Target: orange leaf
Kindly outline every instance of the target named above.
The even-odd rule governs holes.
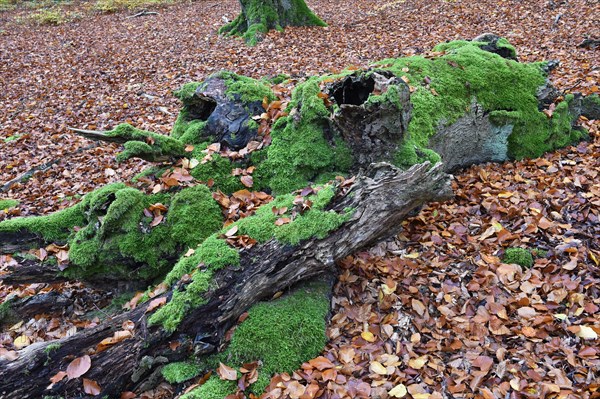
[[[334,364],[328,359],[323,356],[320,356],[316,358],[309,361],[308,363],[312,366],[320,371],[322,371],[329,368],[333,368]]]
[[[162,298],[157,298],[155,299],[150,302],[148,307],[145,312],[146,313],[150,312],[159,307],[164,305],[166,302],[167,298],[165,297],[160,297]]]
[[[66,370],[68,378],[71,379],[77,378],[83,375],[90,369],[91,365],[91,358],[87,355],[83,356],[75,359],[68,365]]]
[[[64,379],[67,375],[67,373],[63,371],[59,371],[59,372],[50,378],[50,382],[54,383],[52,384],[59,382]]]
[[[83,384],[85,393],[89,394],[90,395],[95,396],[99,395],[101,391],[100,387],[96,381],[83,378]]]
[[[291,219],[286,217],[282,218],[278,218],[275,223],[276,226],[281,226],[285,224],[287,224],[291,222]]]

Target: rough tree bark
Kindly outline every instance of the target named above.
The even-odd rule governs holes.
[[[320,19],[309,9],[304,0],[240,0],[241,12],[239,16],[234,20],[221,28],[219,32],[223,34],[236,35],[242,36],[248,44],[253,45],[262,40],[265,33],[272,29],[280,30],[288,26],[326,26],[326,24]]]

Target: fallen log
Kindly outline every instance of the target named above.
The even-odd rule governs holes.
[[[241,252],[240,267],[228,267],[215,272],[211,289],[204,294],[204,304],[190,310],[174,331],[170,332],[158,324],[149,326],[147,310],[150,302],[114,318],[93,329],[83,331],[75,336],[56,341],[51,344],[61,346],[49,356],[45,350],[50,343],[32,346],[19,352],[19,358],[12,362],[0,361],[0,396],[8,398],[34,397],[52,393],[81,391],[81,381],[77,379],[57,383],[49,391],[50,378],[65,368],[73,358],[91,352],[92,367],[85,377],[100,382],[103,395],[118,396],[121,392],[139,387],[140,383],[154,374],[157,367],[186,357],[192,351],[198,355],[210,353],[219,347],[227,330],[232,327],[241,314],[254,303],[304,280],[323,275],[335,275],[335,262],[357,250],[399,230],[401,220],[427,202],[445,200],[451,196],[449,176],[444,173],[440,165],[433,167],[427,162],[404,172],[389,164],[375,164],[366,175],[358,177],[355,183],[331,203],[330,210],[342,212],[353,209],[350,219],[324,239],[312,238],[291,246],[273,239]],[[93,353],[97,345],[120,329],[123,322],[129,320],[135,323],[135,335],[101,352]],[[170,349],[168,343],[175,341],[180,343],[176,352]],[[165,296],[172,298],[172,291]],[[185,291],[185,287],[175,288]]]
[[[23,350],[17,360],[0,362],[0,394],[12,398],[62,392],[82,392],[80,379],[62,380],[46,391],[50,378],[66,368],[72,358],[90,354],[93,366],[85,376],[100,383],[102,394],[114,396],[127,389],[138,390],[156,383],[162,365],[192,355],[203,356],[221,347],[225,333],[250,305],[309,278],[335,275],[335,261],[398,231],[402,219],[428,201],[442,201],[450,196],[448,172],[477,163],[535,156],[586,138],[577,124],[579,116],[596,116],[598,96],[561,95],[546,80],[551,65],[518,64],[513,46],[493,35],[484,35],[476,40],[443,43],[427,56],[384,60],[365,70],[311,78],[294,86],[295,81],[258,81],[224,71],[201,82],[185,85],[177,94],[184,104],[170,137],[121,125],[109,132],[77,131],[95,140],[123,142],[124,150],[119,159],[134,157],[173,162],[147,175],[149,195],[124,184],[108,185],[89,194],[75,207],[41,218],[9,220],[0,224],[0,233],[10,241],[1,247],[7,251],[58,242],[68,244],[70,265],[58,276],[95,282],[128,280],[144,284],[159,278],[167,292],[94,328],[57,342],[61,348],[48,359],[45,343]],[[251,196],[250,189],[270,203],[256,209],[254,203],[245,203],[251,216],[237,220],[238,204],[231,204],[230,195]],[[99,343],[121,329],[124,321],[135,333],[121,341],[98,349]],[[7,281],[24,281],[18,265],[5,274]],[[22,370],[39,378],[31,382]],[[168,344],[177,341],[176,351]]]

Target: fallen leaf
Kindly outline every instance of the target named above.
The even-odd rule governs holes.
[[[164,305],[166,303],[167,299],[166,297],[160,297],[162,298],[157,298],[152,300],[149,304],[145,312],[146,313],[150,312],[159,307]]]
[[[401,384],[397,385],[389,391],[388,390],[388,395],[398,398],[403,398],[408,392],[406,387],[404,384]]]
[[[226,380],[235,381],[237,380],[237,371],[234,369],[220,362],[219,361],[219,366],[217,370],[217,373],[222,380]]]
[[[101,391],[100,387],[96,381],[83,378],[83,382],[84,392],[90,395],[95,396],[99,395]]]
[[[91,361],[90,356],[84,354],[84,356],[77,358],[70,362],[66,369],[68,379],[74,379],[79,377],[83,375],[90,369],[91,365]]]

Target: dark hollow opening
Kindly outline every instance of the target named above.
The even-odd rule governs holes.
[[[206,121],[217,107],[217,102],[211,98],[207,97],[204,97],[199,99],[189,106],[188,120],[197,120]]]
[[[374,79],[370,77],[366,78],[364,77],[348,76],[340,83],[333,87],[332,95],[338,105],[346,104],[357,105],[361,105],[365,103],[370,95],[374,90],[375,84]]]

